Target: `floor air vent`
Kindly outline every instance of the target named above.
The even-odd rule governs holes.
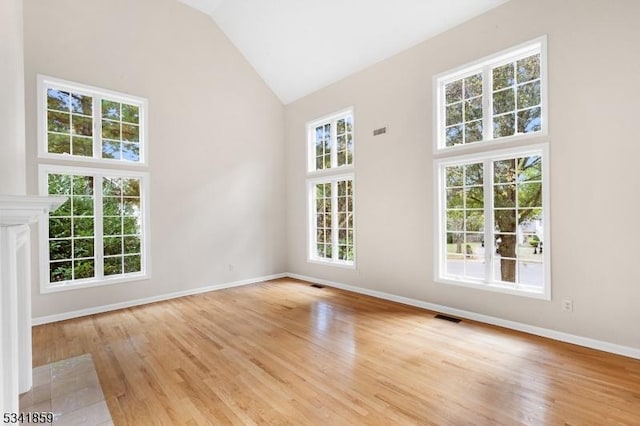
[[[325,287],[324,285],[318,284],[311,284],[311,287],[317,288],[321,289]]]
[[[436,314],[435,318],[448,321],[455,323],[457,323],[461,322],[461,319],[448,316],[440,314]]]

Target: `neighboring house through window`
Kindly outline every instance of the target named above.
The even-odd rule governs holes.
[[[41,291],[47,292],[119,282],[149,277],[149,255],[148,214],[149,202],[148,173],[144,171],[147,161],[146,116],[147,103],[146,99],[44,76],[38,76],[38,119],[39,185],[41,194],[61,195],[69,197],[67,202],[49,215],[49,220],[40,223],[41,252]]]
[[[434,77],[436,122],[435,143],[436,241],[435,281],[550,299],[549,188],[547,125],[546,39],[544,37]]]
[[[308,168],[307,179],[309,210],[308,227],[308,257],[310,261],[349,267],[353,267],[355,262],[354,189],[354,174],[353,170],[354,150],[354,128],[353,111],[349,109],[315,121],[308,125]]]

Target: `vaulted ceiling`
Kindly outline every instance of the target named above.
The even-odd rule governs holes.
[[[509,0],[259,0],[178,0],[209,15],[242,53],[285,105],[291,102],[438,34]]]

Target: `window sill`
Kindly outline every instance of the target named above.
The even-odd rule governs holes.
[[[503,146],[516,149],[521,146],[544,141],[549,136],[545,128],[537,132],[527,133],[523,133],[505,137],[472,143],[456,145],[448,147],[439,147],[435,148],[433,154],[438,157],[468,153],[474,153],[480,151],[484,152],[485,150],[497,148]]]
[[[137,281],[148,280],[151,278],[151,274],[137,273],[135,274],[130,274],[118,276],[113,278],[93,279],[66,282],[61,284],[44,284],[41,286],[40,293],[43,294],[59,292],[71,290],[77,290],[87,288],[102,286],[125,283]]]
[[[455,280],[457,279],[442,277],[438,277],[434,280],[437,284],[452,285],[476,289],[486,291],[495,292],[544,300],[551,301],[550,288],[548,284],[546,289],[544,288],[516,288],[506,285],[498,283],[482,283],[478,282]]]
[[[328,266],[333,266],[346,269],[350,269],[355,270],[356,268],[355,262],[349,263],[341,261],[325,260],[316,259],[312,258],[308,258],[306,262],[311,263]]]

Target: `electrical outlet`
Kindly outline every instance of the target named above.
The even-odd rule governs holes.
[[[563,311],[570,312],[574,311],[573,310],[573,301],[570,299],[564,299],[562,302],[562,307]]]
[[[228,266],[228,270],[231,272],[233,272],[234,268],[234,265],[233,264],[229,264]]]

